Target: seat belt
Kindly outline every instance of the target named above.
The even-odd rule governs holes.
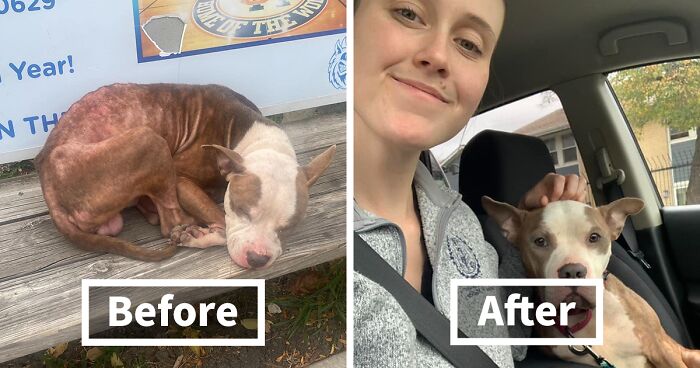
[[[450,345],[449,333],[450,329],[449,320],[424,298],[355,232],[353,245],[354,261],[354,270],[380,285],[390,292],[398,302],[413,324],[416,330],[452,364],[458,368],[474,367],[493,368],[499,367],[477,346],[468,346]],[[459,332],[460,337],[466,337],[460,330]]]
[[[626,220],[622,230],[621,235],[617,240],[625,247],[627,252],[648,270],[651,269],[651,265],[645,260],[643,251],[639,247],[634,229],[629,216]],[[604,186],[604,192],[606,197],[610,203],[623,197],[623,193],[621,187],[614,182],[611,182]]]
[[[609,203],[624,197],[621,185],[625,179],[625,174],[623,170],[614,168],[606,148],[601,148],[596,153],[597,162],[602,175],[596,182],[596,187],[604,192],[604,194]],[[621,235],[617,240],[625,247],[627,252],[648,270],[652,266],[644,259],[644,254],[639,247],[634,229],[631,222],[631,218],[627,217]]]

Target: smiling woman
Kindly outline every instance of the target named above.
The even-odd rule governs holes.
[[[374,137],[358,136],[365,148],[371,139],[385,139],[397,146],[410,147],[412,156],[453,136],[463,126],[466,119],[474,113],[488,81],[490,59],[495,47],[498,32],[502,29],[504,9],[502,3],[490,1],[473,1],[468,6],[458,1],[421,2],[391,1],[375,1],[360,4],[355,21],[355,63],[356,67],[355,104],[355,119],[356,133],[372,132]],[[381,33],[370,31],[381,28]]]
[[[500,259],[495,249],[485,241],[477,217],[460,199],[459,194],[434,181],[425,166],[418,161],[420,153],[454,136],[474,113],[487,86],[491,59],[504,23],[505,4],[501,1],[483,0],[375,0],[356,2],[355,15],[354,169],[355,231],[384,262],[388,273],[397,273],[430,304],[420,318],[435,311],[446,316],[450,308],[450,280],[462,278],[499,278],[499,265],[520,263],[518,259]],[[355,367],[450,366],[457,363],[412,323],[413,317],[393,295],[394,288],[357,270],[354,279]],[[459,309],[458,327],[469,336],[492,337],[522,337],[530,335],[529,329],[521,325],[509,329],[498,325],[478,326],[464,325],[462,315],[478,313],[492,288],[459,291],[457,305],[475,307]],[[577,176],[566,177],[552,175],[546,177],[524,196],[522,205],[540,207],[553,200],[578,198],[585,185]],[[493,366],[510,367],[525,356],[525,347],[492,346],[473,349]],[[355,265],[365,260],[356,256]]]

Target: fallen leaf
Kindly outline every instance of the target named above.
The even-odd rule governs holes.
[[[267,307],[268,313],[273,314],[278,314],[282,312],[280,307],[276,304],[275,303],[271,303],[267,305]]]
[[[192,328],[191,327],[187,327],[182,331],[182,335],[187,338],[199,338],[200,336],[200,331]]]
[[[117,355],[116,352],[113,352],[113,353],[110,360],[111,365],[113,368],[122,367],[124,366],[123,362],[121,360]]]
[[[204,349],[200,346],[190,346],[190,349],[194,352],[197,357],[203,356],[205,353]]]
[[[181,366],[184,355],[179,355],[175,362],[173,366],[173,368],[179,368]]]
[[[284,352],[283,353],[283,354],[276,358],[275,361],[278,363],[282,361],[286,355],[288,353]]]
[[[198,359],[196,363],[196,367],[199,368],[201,368],[203,365],[203,361],[200,359]]]
[[[91,361],[95,361],[98,358],[103,354],[103,352],[100,348],[96,347],[93,347],[87,351],[86,358]]]
[[[48,349],[48,355],[49,353],[52,357],[56,358],[63,354],[67,348],[68,346],[68,342],[66,342],[57,345]]]
[[[272,322],[268,320],[265,320],[265,333],[270,333],[271,329]]]
[[[247,329],[250,330],[257,330],[257,323],[258,323],[257,319],[242,319],[241,322],[242,326]]]
[[[335,351],[335,344],[332,344],[330,353],[328,354],[332,355]]]
[[[298,295],[302,295],[309,294],[315,291],[328,282],[327,278],[319,272],[314,270],[310,270],[302,273],[296,276],[290,283],[289,290],[294,294]]]

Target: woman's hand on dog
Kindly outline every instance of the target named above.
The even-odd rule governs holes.
[[[522,197],[518,205],[519,209],[530,210],[545,207],[548,203],[561,200],[573,200],[581,202],[585,202],[587,195],[588,183],[586,179],[574,174],[564,176],[550,172]]]

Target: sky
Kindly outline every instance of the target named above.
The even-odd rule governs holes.
[[[541,93],[517,101],[479,115],[472,118],[463,130],[462,130],[454,137],[448,141],[431,149],[437,160],[441,163],[446,159],[454,152],[466,144],[471,138],[482,130],[489,129],[512,132],[562,107],[556,95],[554,95],[554,100],[545,104]]]

